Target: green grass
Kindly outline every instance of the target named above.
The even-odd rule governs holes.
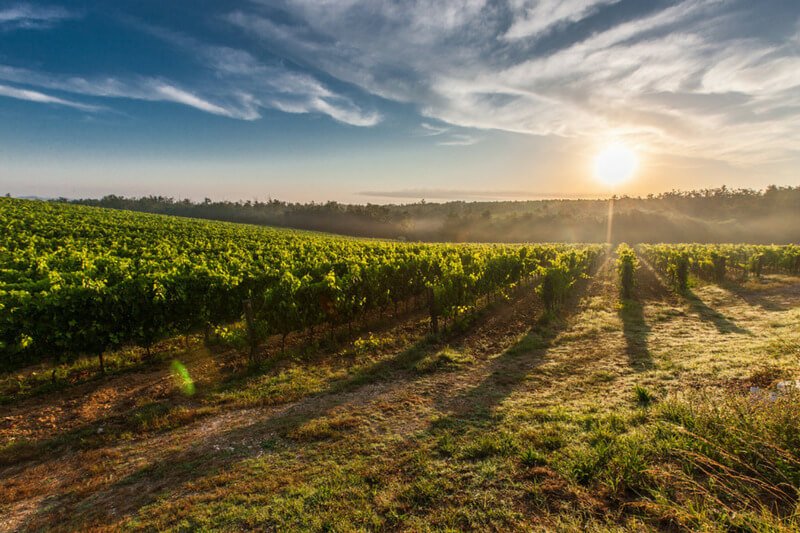
[[[474,358],[471,355],[460,352],[448,347],[446,347],[441,350],[433,354],[427,356],[415,363],[414,368],[417,372],[426,373],[441,371],[448,371],[462,369],[469,366],[475,362]]]
[[[644,386],[638,384],[634,386],[633,392],[635,400],[638,404],[644,406],[648,406],[656,400],[656,396],[654,393]]]

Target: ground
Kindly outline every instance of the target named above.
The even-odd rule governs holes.
[[[54,388],[23,373],[5,377],[5,402],[0,408],[0,530],[213,529],[345,530],[512,529],[671,529],[681,522],[648,511],[657,501],[618,486],[628,478],[614,478],[589,460],[603,431],[634,435],[650,416],[650,404],[697,390],[705,395],[749,393],[750,386],[769,386],[774,380],[800,377],[800,279],[774,275],[744,283],[706,284],[697,281],[686,296],[672,293],[646,263],[637,272],[636,299],[621,302],[612,257],[600,264],[592,277],[578,282],[569,301],[556,317],[546,317],[531,287],[522,287],[508,299],[494,302],[438,338],[429,338],[424,313],[411,310],[394,319],[375,322],[346,341],[319,341],[313,349],[302,349],[302,339],[293,339],[285,355],[269,346],[262,366],[249,370],[236,350],[205,346],[197,338],[165,344],[154,359],[121,368],[102,378],[79,373]],[[194,380],[194,394],[183,390],[170,361],[180,359]]]

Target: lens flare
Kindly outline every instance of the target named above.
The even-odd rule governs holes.
[[[195,393],[195,384],[189,373],[188,369],[178,360],[173,360],[171,364],[171,370],[177,386],[184,395],[190,396]]]

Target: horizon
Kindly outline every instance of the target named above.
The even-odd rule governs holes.
[[[427,196],[412,195],[414,191],[391,193],[384,196],[375,193],[375,197],[398,200],[408,198],[408,202],[375,202],[371,201],[361,202],[341,202],[334,200],[314,201],[294,201],[270,196],[264,197],[242,198],[209,197],[199,198],[166,196],[157,194],[138,196],[128,196],[111,193],[103,196],[83,197],[23,195],[3,194],[7,197],[24,200],[81,202],[90,201],[100,201],[114,197],[127,200],[139,200],[149,198],[164,198],[178,203],[187,200],[195,204],[200,204],[207,199],[214,203],[235,203],[258,202],[263,203],[276,202],[301,205],[335,203],[347,206],[367,206],[372,205],[390,207],[400,207],[424,204],[442,205],[452,203],[476,204],[541,202],[552,201],[590,201],[605,202],[613,200],[658,200],[672,194],[693,194],[722,191],[732,194],[748,192],[759,195],[765,194],[770,188],[785,189],[800,189],[800,186],[780,186],[771,184],[763,188],[731,188],[724,184],[719,187],[703,189],[675,189],[642,195],[614,194],[604,196],[600,194],[594,196],[577,194],[569,195],[537,195],[533,193],[526,197],[523,191],[513,191],[513,195],[492,197],[490,192],[486,191],[487,196],[483,198],[473,195],[451,198],[443,195],[448,191],[428,191],[434,194]],[[357,196],[373,197],[372,193],[357,193]]]
[[[11,1],[0,8],[0,189],[16,196],[99,198],[108,194],[226,200],[271,197],[291,202],[394,203],[400,200],[475,201],[636,197],[665,191],[798,185],[800,158],[800,4],[790,0],[748,1],[688,0],[642,3],[631,0],[383,1],[314,2],[310,0],[175,1],[167,9],[153,2]],[[626,166],[610,177],[598,175],[597,163]]]

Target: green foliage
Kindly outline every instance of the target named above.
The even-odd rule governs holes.
[[[143,214],[79,206],[1,198],[0,221],[5,230],[0,238],[0,366],[14,366],[50,356],[57,360],[102,353],[126,345],[150,346],[162,339],[179,334],[213,330],[215,326],[231,324],[242,318],[244,299],[252,305],[252,323],[247,332],[223,328],[217,329],[220,338],[231,345],[244,347],[272,335],[286,336],[293,332],[349,324],[367,314],[413,300],[421,300],[431,287],[436,300],[435,311],[445,317],[454,317],[473,306],[479,297],[497,293],[541,272],[548,281],[548,308],[558,304],[576,277],[583,273],[603,247],[564,245],[475,245],[419,244],[360,240],[292,231]]]
[[[644,257],[658,270],[667,275],[675,288],[682,291],[688,287],[688,277],[690,273],[698,277],[719,283],[724,282],[729,275],[744,279],[751,275],[758,277],[765,273],[779,273],[793,275],[800,275],[800,245],[704,244],[641,244],[639,248]]]
[[[359,354],[374,353],[387,346],[391,345],[396,341],[391,337],[383,336],[379,336],[372,333],[369,333],[368,337],[356,339],[353,344],[354,351]]]
[[[539,267],[538,272],[542,281],[537,290],[543,301],[546,310],[551,313],[558,309],[563,303],[576,281],[586,274],[604,250],[603,246],[596,245],[577,248],[568,248],[562,251],[556,249],[543,265]]]

